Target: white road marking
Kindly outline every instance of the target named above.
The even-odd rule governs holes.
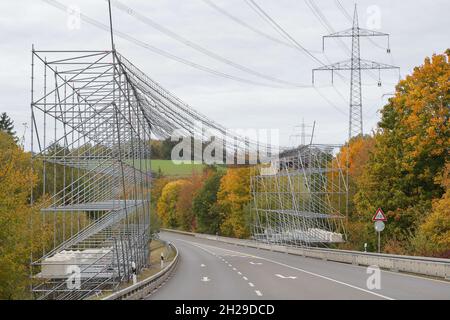
[[[375,292],[355,286],[335,279],[298,268],[279,262],[266,258],[248,254],[246,256],[250,257],[263,260],[289,268],[314,276],[336,283],[364,292],[370,294],[389,300],[395,300],[395,299]],[[198,247],[208,252],[212,252],[207,249],[202,247],[203,246],[214,248],[218,248],[213,246],[203,244],[199,244],[194,242],[188,241],[181,239],[176,239],[185,242]],[[219,249],[240,254],[245,254],[243,253],[232,250],[220,248]]]
[[[230,264],[227,265],[230,267],[232,267],[232,265]]]
[[[250,282],[248,283],[250,287],[254,287],[254,284]]]
[[[233,271],[236,271],[238,269],[234,268],[233,267]]]
[[[206,267],[206,265],[204,264],[199,265],[202,267]]]
[[[246,282],[248,279],[247,277],[243,276],[243,278]]]
[[[242,273],[240,272],[237,273],[240,275],[242,275]]]
[[[237,257],[248,258],[248,256],[244,254],[245,255],[239,254],[241,255],[231,254],[224,254],[224,256],[231,257]]]
[[[258,296],[262,296],[262,294],[259,290],[255,290],[255,292]]]
[[[249,263],[253,265],[262,265],[262,263],[260,262],[255,263],[255,262],[250,261]]]
[[[203,277],[202,277],[201,281],[204,282],[208,282],[212,280],[205,276]]]
[[[294,276],[284,276],[280,274],[275,274],[275,276],[276,276],[283,279],[295,279],[298,277]]]

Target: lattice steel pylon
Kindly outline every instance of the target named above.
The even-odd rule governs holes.
[[[353,137],[363,134],[362,88],[361,83],[361,70],[377,70],[379,71],[389,69],[400,69],[395,66],[363,59],[360,58],[360,37],[387,37],[388,45],[387,53],[390,53],[389,42],[389,34],[371,30],[360,28],[358,20],[357,6],[355,5],[352,28],[342,31],[333,33],[323,37],[323,47],[324,49],[325,39],[330,38],[341,38],[350,37],[352,41],[351,59],[313,69],[313,84],[315,71],[331,71],[333,80],[335,71],[351,70],[350,86],[349,127],[348,137],[349,141]],[[381,85],[380,79],[377,85]]]

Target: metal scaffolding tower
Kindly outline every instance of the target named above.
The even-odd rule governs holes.
[[[381,70],[392,69],[399,69],[399,67],[362,59],[360,57],[360,37],[387,37],[388,45],[387,53],[390,53],[389,44],[389,34],[383,33],[376,31],[364,29],[359,27],[357,8],[355,4],[352,28],[342,31],[333,33],[323,37],[323,47],[324,49],[325,39],[330,38],[341,38],[350,37],[352,41],[351,59],[313,69],[313,84],[315,71],[331,71],[332,77],[332,83],[334,78],[334,71],[351,70],[350,89],[349,129],[349,141],[353,136],[363,135],[362,93],[361,82],[361,70],[378,70],[380,76]],[[381,86],[380,78],[377,85]]]
[[[113,290],[148,265],[150,233],[151,139],[155,137],[160,139],[171,138],[175,131],[177,137],[196,137],[201,143],[210,141],[212,132],[224,151],[234,157],[236,152],[253,152],[264,147],[259,143],[237,135],[197,112],[151,79],[115,50],[95,51],[39,51],[32,49],[31,149],[34,163],[42,182],[32,193],[32,204],[42,211],[41,231],[45,235],[43,243],[35,244],[41,247],[40,257],[32,260],[33,292],[38,299],[83,299],[100,292]]]
[[[348,193],[345,178],[343,174],[343,166],[334,155],[339,150],[339,146],[327,145],[305,145],[288,151],[283,151],[278,159],[274,159],[269,166],[262,166],[251,178],[252,210],[253,222],[252,231],[254,239],[262,242],[287,246],[318,246],[345,241],[345,235],[343,221],[344,216],[339,212],[345,204]]]
[[[122,282],[130,280],[135,269],[137,273],[149,263],[150,223],[150,155],[151,123],[134,85],[128,80],[129,76],[122,63],[115,61],[119,56],[115,51],[37,51],[33,49],[32,94],[32,151],[36,169],[41,168],[42,183],[33,193],[33,198],[39,199],[38,206],[42,213],[42,233],[46,235],[42,248],[42,255],[32,262],[34,285],[32,291],[38,299],[81,299],[103,290],[113,290]]]

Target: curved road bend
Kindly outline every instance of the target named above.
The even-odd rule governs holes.
[[[171,300],[202,299],[206,300],[215,299],[232,300],[249,299],[437,299],[450,299],[450,282],[385,271],[381,271],[381,289],[368,290],[366,283],[369,276],[366,272],[366,267],[357,266],[256,249],[237,246],[195,237],[172,233],[163,232],[160,237],[175,244],[180,254],[180,260],[174,275],[161,287],[145,299],[162,299]]]

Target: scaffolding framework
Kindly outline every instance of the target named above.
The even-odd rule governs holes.
[[[298,148],[281,153],[279,158],[271,162],[270,166],[260,168],[251,179],[252,207],[253,222],[252,229],[254,239],[262,242],[286,246],[318,246],[345,241],[344,217],[340,212],[345,205],[348,194],[343,169],[345,165],[338,162],[338,158],[334,156],[339,147],[330,145],[303,145]]]
[[[40,207],[42,232],[46,235],[40,245],[42,252],[40,258],[32,259],[33,293],[37,299],[82,299],[105,290],[113,290],[120,284],[131,279],[135,273],[139,273],[149,263],[151,166],[150,160],[151,123],[137,92],[115,51],[32,51],[32,148],[34,165],[43,181],[33,192],[33,198],[40,200],[34,204]]]
[[[261,150],[272,152],[278,148],[259,143],[234,133],[198,112],[150,78],[115,50],[83,51],[39,51],[32,49],[31,100],[31,150],[36,173],[42,182],[32,190],[31,201],[33,206],[40,208],[42,218],[39,223],[31,221],[32,226],[36,225],[42,228],[41,254],[31,255],[31,275],[34,280],[32,291],[37,299],[82,299],[107,290],[114,290],[121,284],[130,280],[148,264],[150,233],[151,138],[163,139],[188,137],[196,139],[202,143],[211,142],[211,132],[227,156],[234,160],[238,153],[247,154]]]

